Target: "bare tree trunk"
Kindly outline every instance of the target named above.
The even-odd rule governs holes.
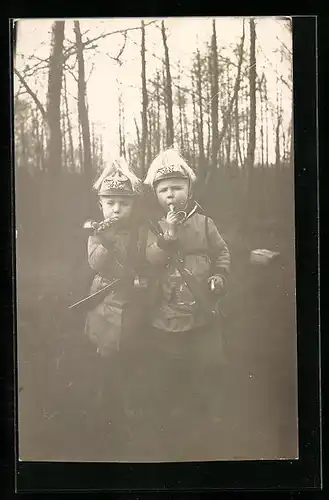
[[[184,155],[184,142],[183,123],[183,118],[182,101],[182,97],[180,87],[178,91],[179,92],[178,96],[179,114],[180,132],[180,146],[181,150],[183,153]]]
[[[227,167],[229,167],[231,163],[232,138],[232,120],[233,110],[235,102],[238,98],[238,92],[233,103],[232,109],[228,117],[227,134],[226,149]],[[230,69],[229,65],[227,65],[227,95],[228,97],[231,93],[231,86]],[[229,106],[229,101],[228,104]]]
[[[121,128],[122,118],[121,114],[122,104],[121,102],[122,100],[120,91],[119,90],[118,105],[119,116],[118,123],[119,141],[119,154],[121,157],[122,153],[122,132]]]
[[[74,21],[74,30],[76,38],[76,44],[78,67],[78,111],[82,134],[84,154],[83,161],[83,171],[87,182],[91,182],[92,178],[91,159],[91,148],[90,133],[88,113],[86,102],[86,89],[85,68],[83,52],[83,45],[79,21]]]
[[[240,136],[239,115],[239,101],[238,97],[237,97],[235,105],[235,119],[236,147],[236,163],[238,167],[240,161],[240,164],[242,168],[243,166],[243,161],[241,152],[240,141]]]
[[[158,112],[157,107],[157,103],[155,102],[154,104],[152,116],[152,128],[153,132],[152,145],[151,152],[152,150],[152,160],[158,153],[157,146],[158,138],[157,119],[157,114]]]
[[[45,171],[46,167],[45,150],[45,140],[44,127],[49,125],[47,125],[45,122],[41,125],[41,134],[40,145],[41,163],[41,167],[42,171]]]
[[[231,120],[229,120],[227,130],[228,130],[226,146],[226,158],[227,166],[229,166],[231,162]]]
[[[212,77],[213,79],[212,70],[212,59],[211,44],[209,47],[209,52],[207,58],[207,71],[206,84],[206,88],[207,120],[206,124],[207,126],[207,133],[206,156],[207,164],[208,168],[212,168],[211,161],[211,130],[212,126],[211,121],[211,108],[212,104],[211,100],[212,94]]]
[[[202,92],[202,88],[201,65],[201,59],[199,49],[197,51],[197,90],[199,109],[199,141],[200,161],[200,165],[202,170],[204,167],[204,136],[203,115],[203,111],[202,107],[203,103]]]
[[[48,170],[51,176],[56,176],[60,173],[61,167],[61,159],[62,143],[60,110],[62,83],[63,69],[63,47],[64,37],[65,21],[54,21],[52,28],[52,44],[49,62],[48,94],[47,97],[47,114],[49,129],[48,154]]]
[[[97,147],[96,143],[95,130],[94,123],[92,123],[92,165],[95,170],[97,165],[96,152]]]
[[[243,23],[243,31],[239,48],[239,57],[237,74],[233,91],[233,95],[229,101],[228,107],[223,118],[223,126],[218,138],[218,145],[220,146],[222,142],[224,137],[231,118],[231,115],[234,104],[238,96],[241,80],[241,72],[243,57],[245,34],[244,20]]]
[[[212,77],[211,80],[212,83],[211,88],[211,111],[212,133],[212,148],[211,159],[212,167],[215,168],[217,167],[219,141],[218,140],[218,101],[219,87],[218,82],[219,78],[218,67],[217,35],[216,32],[216,23],[214,19],[213,22],[212,45],[211,72]]]
[[[122,144],[122,154],[126,159],[126,147],[125,128],[125,113],[124,104],[122,100],[121,111],[121,126]]]
[[[279,84],[279,79],[277,76],[276,85],[277,83],[276,102],[276,114],[275,135],[275,165],[278,170],[280,168],[281,156],[280,134],[280,130],[282,117],[279,100],[278,88]]]
[[[139,128],[135,117],[134,120],[135,125],[136,129],[137,139],[138,148],[142,147],[141,146],[140,133]]]
[[[126,156],[125,137],[125,128],[124,123],[125,125],[124,112],[124,108],[121,90],[119,90],[119,97],[118,101],[119,113],[119,125],[118,123],[119,131],[119,150],[120,148],[119,154],[124,157]]]
[[[142,131],[141,154],[141,175],[144,179],[146,172],[146,152],[148,127],[147,118],[148,98],[146,82],[146,70],[145,47],[145,28],[144,21],[141,21],[141,31],[142,35],[141,48],[142,72]]]
[[[188,128],[187,115],[185,107],[184,109],[184,142],[185,146],[184,146],[188,156],[190,162],[191,156],[190,145]]]
[[[193,115],[192,132],[193,142],[192,146],[193,156],[193,167],[195,170],[196,164],[196,119],[197,121],[196,112],[195,92],[194,85],[194,81],[193,72],[192,75],[192,95]]]
[[[256,38],[255,25],[255,19],[250,19],[250,62],[249,75],[250,101],[250,117],[249,140],[247,154],[247,158],[248,176],[250,176],[254,165],[255,154],[256,132],[256,66],[255,43]]]
[[[165,55],[166,82],[167,111],[168,111],[167,123],[168,137],[167,142],[167,146],[170,147],[174,144],[174,134],[173,113],[173,109],[172,88],[170,68],[169,53],[166,34],[164,21],[162,21],[161,26],[163,42]]]
[[[100,166],[103,167],[103,162],[104,164],[103,157],[103,150],[104,152],[103,143],[103,139],[101,135],[100,137],[100,143],[99,147],[100,151]]]
[[[212,133],[211,128],[212,130],[211,117],[211,105],[209,104],[209,105],[207,117],[207,163],[211,165],[211,146],[212,142],[211,139]],[[212,102],[211,101],[211,93],[209,89],[209,87],[207,93],[207,97],[208,103]]]
[[[227,118],[227,130],[226,145],[225,143],[226,149],[226,164],[227,168],[230,164],[231,144],[231,123],[232,119],[231,116],[232,113],[230,113]],[[227,106],[227,110],[229,107],[229,103],[230,105],[229,99],[231,92],[230,78],[229,69],[229,65],[227,65],[226,68],[226,84]]]
[[[156,154],[158,154],[160,150],[161,133],[160,132],[160,75],[158,71],[156,81],[157,82],[156,89],[157,112],[156,123]]]
[[[284,131],[282,125],[283,117],[282,98],[282,90],[280,90],[279,99],[279,106],[280,124],[281,134],[279,134],[280,148],[281,153],[280,160],[280,166],[281,168],[285,158],[285,136]]]
[[[244,148],[245,164],[247,160],[248,141],[249,137],[249,93],[246,87],[245,96],[245,101],[246,105],[245,112],[245,119],[244,138]]]
[[[35,131],[36,148],[35,148],[37,167],[38,171],[41,171],[42,169],[41,147],[40,133],[40,129],[38,117],[38,109],[36,109],[35,116],[33,112],[33,127]]]
[[[249,136],[246,163],[246,175],[244,187],[244,203],[242,203],[243,211],[241,218],[241,230],[242,234],[247,235],[249,231],[250,221],[252,214],[250,210],[250,200],[252,197],[252,176],[254,167],[255,157],[256,133],[256,59],[255,44],[256,36],[254,19],[250,19],[249,23],[250,31],[250,50],[249,73],[249,106],[250,110],[249,131]]]
[[[26,143],[25,130],[24,121],[22,120],[20,124],[21,148],[22,167],[27,168],[28,164],[27,146]]]
[[[33,155],[35,158],[36,140],[36,133],[35,116],[34,111],[35,110],[31,109],[31,126],[29,131],[30,131],[31,138],[30,139],[30,145],[32,148],[32,153],[35,155]]]
[[[220,162],[222,165],[225,161],[225,156],[224,145],[223,140],[220,144]]]
[[[167,124],[168,124],[168,96],[166,90],[167,86],[166,79],[165,66],[163,66],[162,76],[163,84],[163,102],[164,106],[165,126],[165,134],[162,138],[162,147],[166,147],[169,142],[169,132]]]
[[[64,171],[67,172],[67,154],[66,135],[65,116],[64,111],[62,114],[62,164],[64,168]],[[64,110],[64,105],[63,108]]]
[[[168,141],[168,131],[167,127],[163,127],[165,128],[162,128],[162,132],[161,136],[162,140],[162,146],[164,149],[167,145]]]
[[[278,109],[277,121],[275,131],[276,138],[275,149],[275,162],[276,168],[280,168],[281,155],[280,146],[280,131],[281,121],[281,117]]]
[[[95,135],[94,144],[94,150],[93,167],[95,172],[98,173],[100,166],[100,156],[99,141],[99,137]]]
[[[67,95],[67,87],[66,76],[64,72],[64,97],[65,107],[67,122],[67,126],[69,142],[69,154],[71,166],[71,169],[74,173],[75,169],[75,163],[74,152],[73,139],[71,122],[69,112],[68,100]]]
[[[81,124],[79,120],[78,124],[79,132],[79,169],[81,174],[83,171],[83,160],[84,156],[83,151],[83,146],[82,133]]]
[[[150,165],[152,157],[152,136],[153,132],[152,121],[153,110],[153,106],[149,106],[148,113],[148,122],[149,128],[147,144],[147,155],[146,170],[147,170],[149,165]]]

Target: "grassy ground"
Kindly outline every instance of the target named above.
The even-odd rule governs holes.
[[[43,179],[26,179],[18,183],[16,208],[18,233],[17,248],[18,403],[20,457],[26,460],[133,460],[156,461],[169,460],[254,459],[293,458],[297,455],[296,336],[294,305],[294,261],[292,223],[292,191],[291,172],[261,172],[254,178],[249,200],[252,204],[243,210],[243,178],[232,170],[218,172],[222,177],[212,184],[208,199],[214,202],[205,208],[218,224],[229,246],[232,257],[232,272],[222,307],[226,314],[225,327],[225,345],[226,363],[221,365],[208,388],[214,402],[212,418],[204,418],[201,405],[184,418],[178,418],[171,432],[158,430],[169,423],[164,419],[140,419],[132,415],[118,425],[114,425],[115,393],[112,399],[97,403],[95,399],[97,384],[98,362],[93,353],[93,348],[83,333],[83,317],[69,313],[68,305],[87,294],[92,275],[86,264],[85,236],[76,230],[90,213],[86,203],[87,189],[80,186],[76,176],[64,179],[56,194],[55,186]],[[280,258],[269,266],[250,264],[250,251],[256,248],[267,248],[280,251]],[[54,198],[56,216],[52,218],[49,201]],[[141,364],[149,362],[147,348]],[[109,389],[113,381],[107,380]]]
[[[18,278],[18,342],[19,434],[21,458],[37,460],[147,460],[153,461],[195,459],[203,460],[220,459],[251,459],[294,458],[297,453],[296,376],[296,338],[294,318],[293,253],[291,247],[291,234],[270,234],[266,229],[254,233],[247,244],[234,232],[226,234],[232,255],[232,272],[228,290],[222,305],[226,315],[225,333],[226,347],[226,363],[218,372],[218,379],[214,380],[213,393],[219,404],[212,420],[196,420],[197,415],[187,417],[175,428],[174,439],[162,440],[153,427],[130,417],[127,428],[111,426],[107,417],[111,409],[105,405],[93,408],[95,363],[91,346],[83,334],[83,318],[69,314],[67,306],[84,293],[91,277],[84,263],[83,241],[81,235],[73,235],[65,245],[56,245],[56,239],[36,242],[33,234],[23,236],[18,240],[17,257]],[[281,253],[280,259],[268,267],[249,263],[250,250],[256,246],[276,247]]]

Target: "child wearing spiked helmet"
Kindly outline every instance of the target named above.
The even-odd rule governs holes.
[[[145,261],[143,257],[142,241],[145,236],[144,232],[136,215],[135,205],[143,184],[133,173],[124,159],[111,160],[110,166],[106,168],[95,183],[94,187],[98,194],[100,207],[104,218],[100,223],[90,221],[84,226],[90,228],[92,233],[88,239],[88,261],[90,266],[96,273],[91,288],[91,294],[100,290],[113,281],[117,281],[118,285],[110,289],[108,294],[97,307],[87,313],[86,331],[90,338],[94,342],[99,353],[103,356],[118,351],[123,340],[122,335],[124,328],[133,323],[130,315],[136,312],[132,306],[136,299],[136,290],[145,283]]]
[[[140,366],[138,350],[142,343],[145,314],[144,307],[147,291],[147,263],[145,257],[145,249],[147,237],[147,230],[141,224],[136,211],[136,205],[143,184],[134,174],[124,159],[120,158],[111,161],[94,184],[98,196],[103,218],[101,222],[89,221],[84,225],[89,229],[88,246],[88,261],[95,274],[90,291],[91,300],[85,323],[85,331],[99,356],[95,373],[95,384],[103,395],[111,393],[117,396],[111,410],[122,408],[123,401],[131,399],[133,386],[137,379],[134,370]],[[95,293],[97,299],[95,304]]]
[[[202,383],[202,377],[207,371],[206,366],[215,366],[221,355],[219,324],[206,308],[212,301],[217,302],[226,285],[230,267],[230,255],[227,245],[212,219],[203,214],[200,206],[193,199],[193,185],[197,177],[179,152],[172,148],[165,150],[158,155],[151,164],[144,182],[151,187],[162,211],[162,216],[157,223],[158,232],[150,229],[146,249],[147,258],[157,276],[157,291],[151,321],[158,351],[156,355],[159,359],[159,373],[161,372],[160,359],[164,362],[162,382],[164,386],[160,392],[170,394],[172,404],[177,394],[177,404],[187,398],[190,388]],[[164,411],[168,410],[170,406],[167,401]]]
[[[157,156],[150,167],[144,183],[152,186],[158,202],[163,212],[163,216],[158,222],[162,235],[156,235],[150,230],[146,252],[148,261],[154,266],[163,270],[159,284],[161,289],[158,306],[155,311],[152,321],[154,327],[171,332],[179,332],[194,329],[206,325],[208,320],[198,302],[182,279],[176,279],[179,274],[170,264],[172,255],[171,250],[176,249],[179,253],[184,266],[197,278],[201,285],[207,282],[211,291],[215,294],[220,295],[224,288],[228,277],[230,265],[230,254],[226,243],[217,228],[212,219],[200,213],[200,207],[193,199],[193,184],[197,177],[177,150],[171,149],[164,151]]]

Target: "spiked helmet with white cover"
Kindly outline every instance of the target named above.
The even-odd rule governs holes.
[[[132,171],[126,161],[123,157],[116,158],[118,159],[111,158],[100,176],[94,184],[94,188],[98,193],[99,196],[132,196],[141,192],[142,183]]]
[[[156,183],[163,179],[172,178],[184,178],[189,180],[190,185],[195,182],[196,176],[194,172],[181,155],[176,149],[172,148],[160,152],[152,162],[150,166],[146,177],[144,183],[155,188]]]

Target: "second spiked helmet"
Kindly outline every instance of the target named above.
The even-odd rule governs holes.
[[[155,186],[155,184],[161,180],[168,178],[187,178],[192,184],[196,179],[195,173],[176,149],[172,148],[160,152],[151,164],[144,182],[146,185]]]

